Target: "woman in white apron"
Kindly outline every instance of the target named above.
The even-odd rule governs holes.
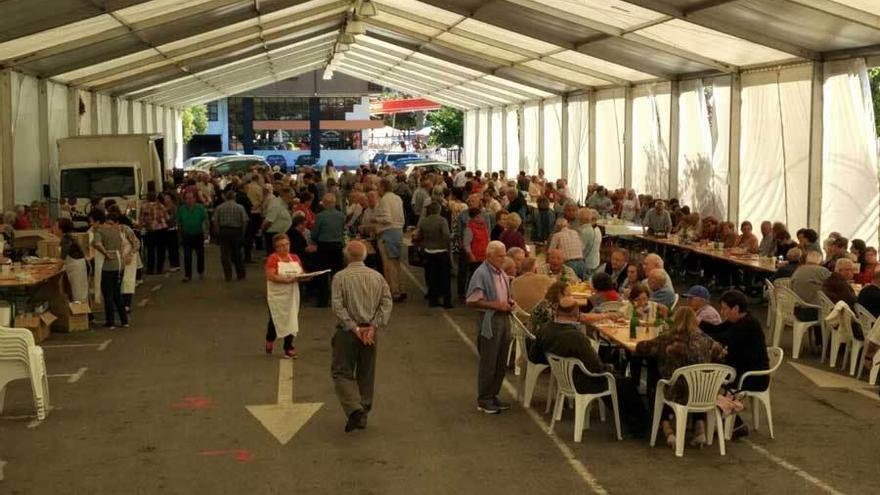
[[[72,301],[76,302],[89,303],[88,294],[89,290],[88,281],[87,265],[84,254],[81,247],[71,235],[73,231],[73,224],[71,219],[63,218],[58,220],[58,226],[62,234],[60,245],[61,245],[61,257],[65,265],[65,271],[71,290]]]
[[[274,236],[272,240],[276,251],[266,260],[265,271],[267,282],[267,298],[270,314],[267,331],[265,348],[267,355],[272,353],[275,340],[279,338],[284,338],[284,358],[288,359],[297,357],[293,341],[298,332],[298,317],[300,302],[299,281],[307,279],[301,276],[304,272],[300,259],[295,255],[290,253],[290,242],[288,236],[282,233]]]

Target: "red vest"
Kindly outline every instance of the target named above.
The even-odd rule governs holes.
[[[490,234],[485,224],[479,224],[469,219],[467,226],[473,236],[470,248],[475,260],[479,262],[485,261],[487,253],[487,249],[490,238]]]

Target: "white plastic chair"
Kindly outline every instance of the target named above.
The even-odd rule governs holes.
[[[776,316],[776,288],[772,282],[768,279],[765,279],[765,288],[768,300],[768,305],[766,322],[765,324],[769,332],[773,331]]]
[[[830,340],[831,328],[826,319],[834,309],[834,303],[821,291],[816,294],[819,301],[819,321],[822,338],[822,353],[820,356],[820,362],[824,362],[830,346]]]
[[[720,454],[726,456],[722,417],[716,405],[716,401],[723,385],[731,382],[736,377],[736,371],[730,366],[718,364],[699,364],[677,368],[669,380],[662,379],[657,382],[650,446],[655,445],[664,405],[670,407],[674,413],[676,425],[675,430],[675,456],[683,457],[687,420],[687,415],[691,413],[707,413],[706,436],[710,446],[717,426],[717,431]],[[680,378],[684,379],[688,388],[688,397],[686,404],[680,404],[666,397],[667,388],[671,388]]]
[[[32,333],[26,329],[0,327],[0,413],[2,413],[5,401],[6,387],[11,381],[21,379],[29,379],[31,383],[35,408],[38,419],[45,420],[49,410],[49,392],[47,375],[44,357],[42,348],[35,345]]]
[[[788,277],[781,277],[779,278],[778,278],[773,281],[773,285],[777,288],[783,287],[786,288],[790,289],[791,287],[790,283],[792,278]]]
[[[861,328],[863,337],[863,346],[867,346],[869,336],[874,327],[877,322],[877,318],[860,304],[856,304],[854,307],[857,320]],[[855,378],[860,379],[864,369],[864,359],[859,359],[858,367]],[[871,371],[876,376],[874,369],[877,365],[877,356],[875,353]],[[871,381],[872,385],[874,383],[872,379]]]
[[[529,360],[526,345],[526,340],[535,340],[535,336],[531,334],[526,326],[517,316],[512,314],[511,317],[511,326],[513,341],[517,349],[517,353],[525,357],[525,373],[519,372],[518,400],[521,400],[525,408],[530,408],[531,403],[538,378],[544,371],[549,369],[549,365],[534,363]],[[550,411],[552,394],[553,387],[551,374],[551,383],[548,384],[545,413]]]
[[[564,403],[566,398],[574,399],[575,409],[574,442],[581,443],[583,430],[589,428],[589,416],[588,411],[593,401],[599,400],[601,405],[601,397],[611,396],[612,406],[612,411],[615,421],[617,439],[622,441],[615,377],[610,373],[593,373],[587,370],[583,363],[579,360],[574,358],[564,358],[547,353],[547,358],[557,385],[557,393],[555,401],[555,407],[549,429],[552,433],[556,421],[561,419]],[[573,375],[576,368],[591,378],[604,378],[608,381],[606,390],[593,394],[581,394],[576,391]],[[600,417],[604,422],[604,409],[600,406]]]
[[[792,358],[798,359],[803,340],[804,335],[810,327],[820,324],[818,320],[808,321],[804,322],[797,319],[794,315],[795,306],[819,309],[818,306],[806,303],[791,289],[777,285],[776,296],[776,320],[774,326],[773,343],[773,347],[779,347],[782,332],[786,326],[791,326],[793,333]]]
[[[837,358],[841,345],[845,346],[845,352],[841,367],[845,367],[848,357],[850,364],[850,375],[854,377],[864,341],[855,338],[852,328],[852,323],[855,317],[849,307],[844,305],[836,329],[831,328],[829,367],[835,367]]]
[[[595,312],[602,313],[606,313],[619,312],[622,307],[623,307],[624,303],[620,301],[606,301],[599,305],[595,310]]]
[[[9,302],[5,301],[0,301],[0,326],[9,327],[12,323],[13,306]]]
[[[775,438],[773,427],[773,421],[770,397],[770,390],[773,377],[783,362],[784,352],[780,347],[768,347],[767,351],[769,359],[769,369],[760,371],[749,371],[740,376],[736,388],[740,391],[746,378],[758,376],[768,376],[768,383],[767,388],[763,391],[742,391],[741,395],[744,399],[751,399],[752,422],[755,430],[758,430],[760,426],[760,412],[759,403],[763,405],[766,412],[769,432],[771,438]],[[725,438],[730,440],[732,436],[734,421],[737,414],[732,414],[725,419]]]

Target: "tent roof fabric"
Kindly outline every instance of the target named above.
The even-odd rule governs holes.
[[[575,92],[700,75],[722,74],[751,68],[880,52],[880,3],[875,0],[490,0],[373,0],[378,15],[363,19],[367,32],[358,36],[335,70],[461,109],[513,104]],[[0,66],[108,95],[175,107],[217,99],[327,66],[344,24],[360,0],[8,0],[0,3]]]

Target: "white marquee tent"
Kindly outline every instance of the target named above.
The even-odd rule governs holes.
[[[880,222],[880,188],[867,68],[880,63],[880,4],[875,0],[110,0],[8,0],[0,4],[0,203],[4,208],[39,197],[40,185],[48,180],[58,137],[95,133],[160,132],[166,134],[166,159],[181,160],[180,109],[324,67],[465,110],[465,160],[474,169],[534,172],[543,167],[550,176],[565,176],[580,195],[591,181],[679,198],[697,208],[734,220],[781,220],[794,228],[808,224],[826,234],[832,230],[876,244]]]

